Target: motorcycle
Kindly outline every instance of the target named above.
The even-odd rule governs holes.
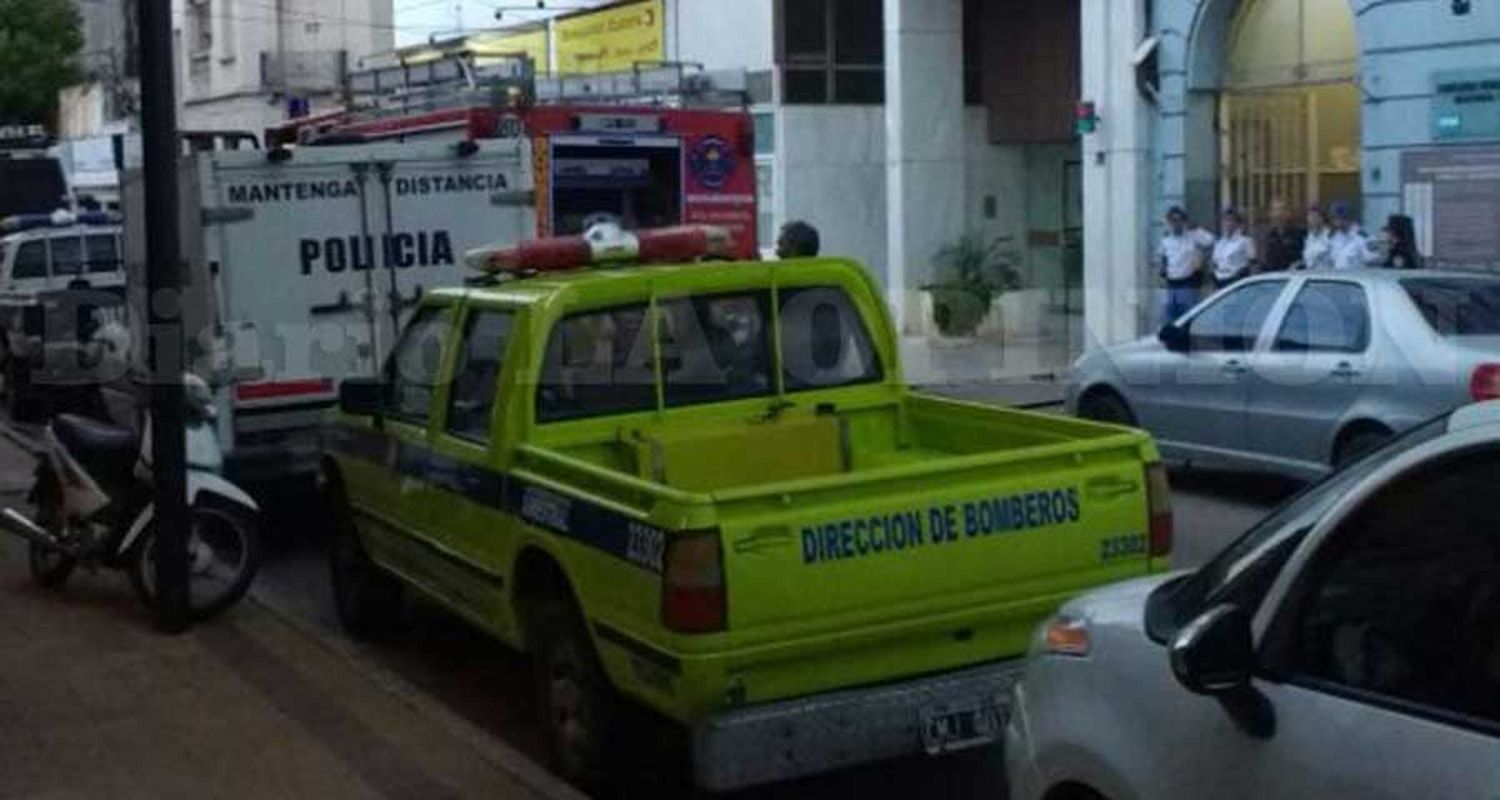
[[[10,507],[0,512],[0,527],[29,541],[30,572],[36,584],[50,588],[62,587],[77,567],[124,569],[137,595],[150,608],[156,603],[155,555],[157,538],[154,513],[150,421],[137,430],[103,423],[73,414],[60,414],[47,426],[29,500],[36,509],[35,520]],[[223,458],[217,436],[211,390],[201,378],[186,374],[186,447],[188,507],[189,616],[196,621],[208,619],[230,607],[246,593],[259,567],[258,505],[248,494],[222,476]]]

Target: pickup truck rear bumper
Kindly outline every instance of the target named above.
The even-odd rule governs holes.
[[[981,708],[995,712],[1002,727],[1009,712],[1012,687],[1024,667],[1024,660],[1017,659],[900,682],[757,705],[711,717],[693,728],[695,778],[701,789],[718,792],[824,772],[858,764],[932,751],[923,730],[933,710]],[[994,731],[994,741],[999,742],[1003,728]],[[937,752],[963,749],[957,745]]]

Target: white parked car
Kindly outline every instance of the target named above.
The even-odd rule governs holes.
[[[1500,790],[1500,504],[1493,501],[1500,478],[1500,401],[1472,405],[1415,428],[1294,498],[1199,570],[1121,584],[1075,599],[1040,629],[1007,726],[1006,753],[1013,800],[1228,798],[1494,798]]]

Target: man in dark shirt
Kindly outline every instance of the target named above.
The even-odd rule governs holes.
[[[1261,261],[1256,271],[1284,271],[1298,265],[1301,260],[1306,233],[1304,229],[1296,225],[1285,201],[1279,198],[1272,200],[1270,208],[1270,227],[1266,230],[1260,251]]]

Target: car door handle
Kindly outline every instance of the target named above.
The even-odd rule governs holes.
[[[1222,372],[1227,375],[1234,376],[1242,375],[1248,371],[1248,367],[1242,362],[1238,360],[1231,360],[1224,363],[1222,367]]]
[[[1361,374],[1361,370],[1357,369],[1354,365],[1349,362],[1339,362],[1330,372],[1330,376],[1341,378],[1352,378]]]

